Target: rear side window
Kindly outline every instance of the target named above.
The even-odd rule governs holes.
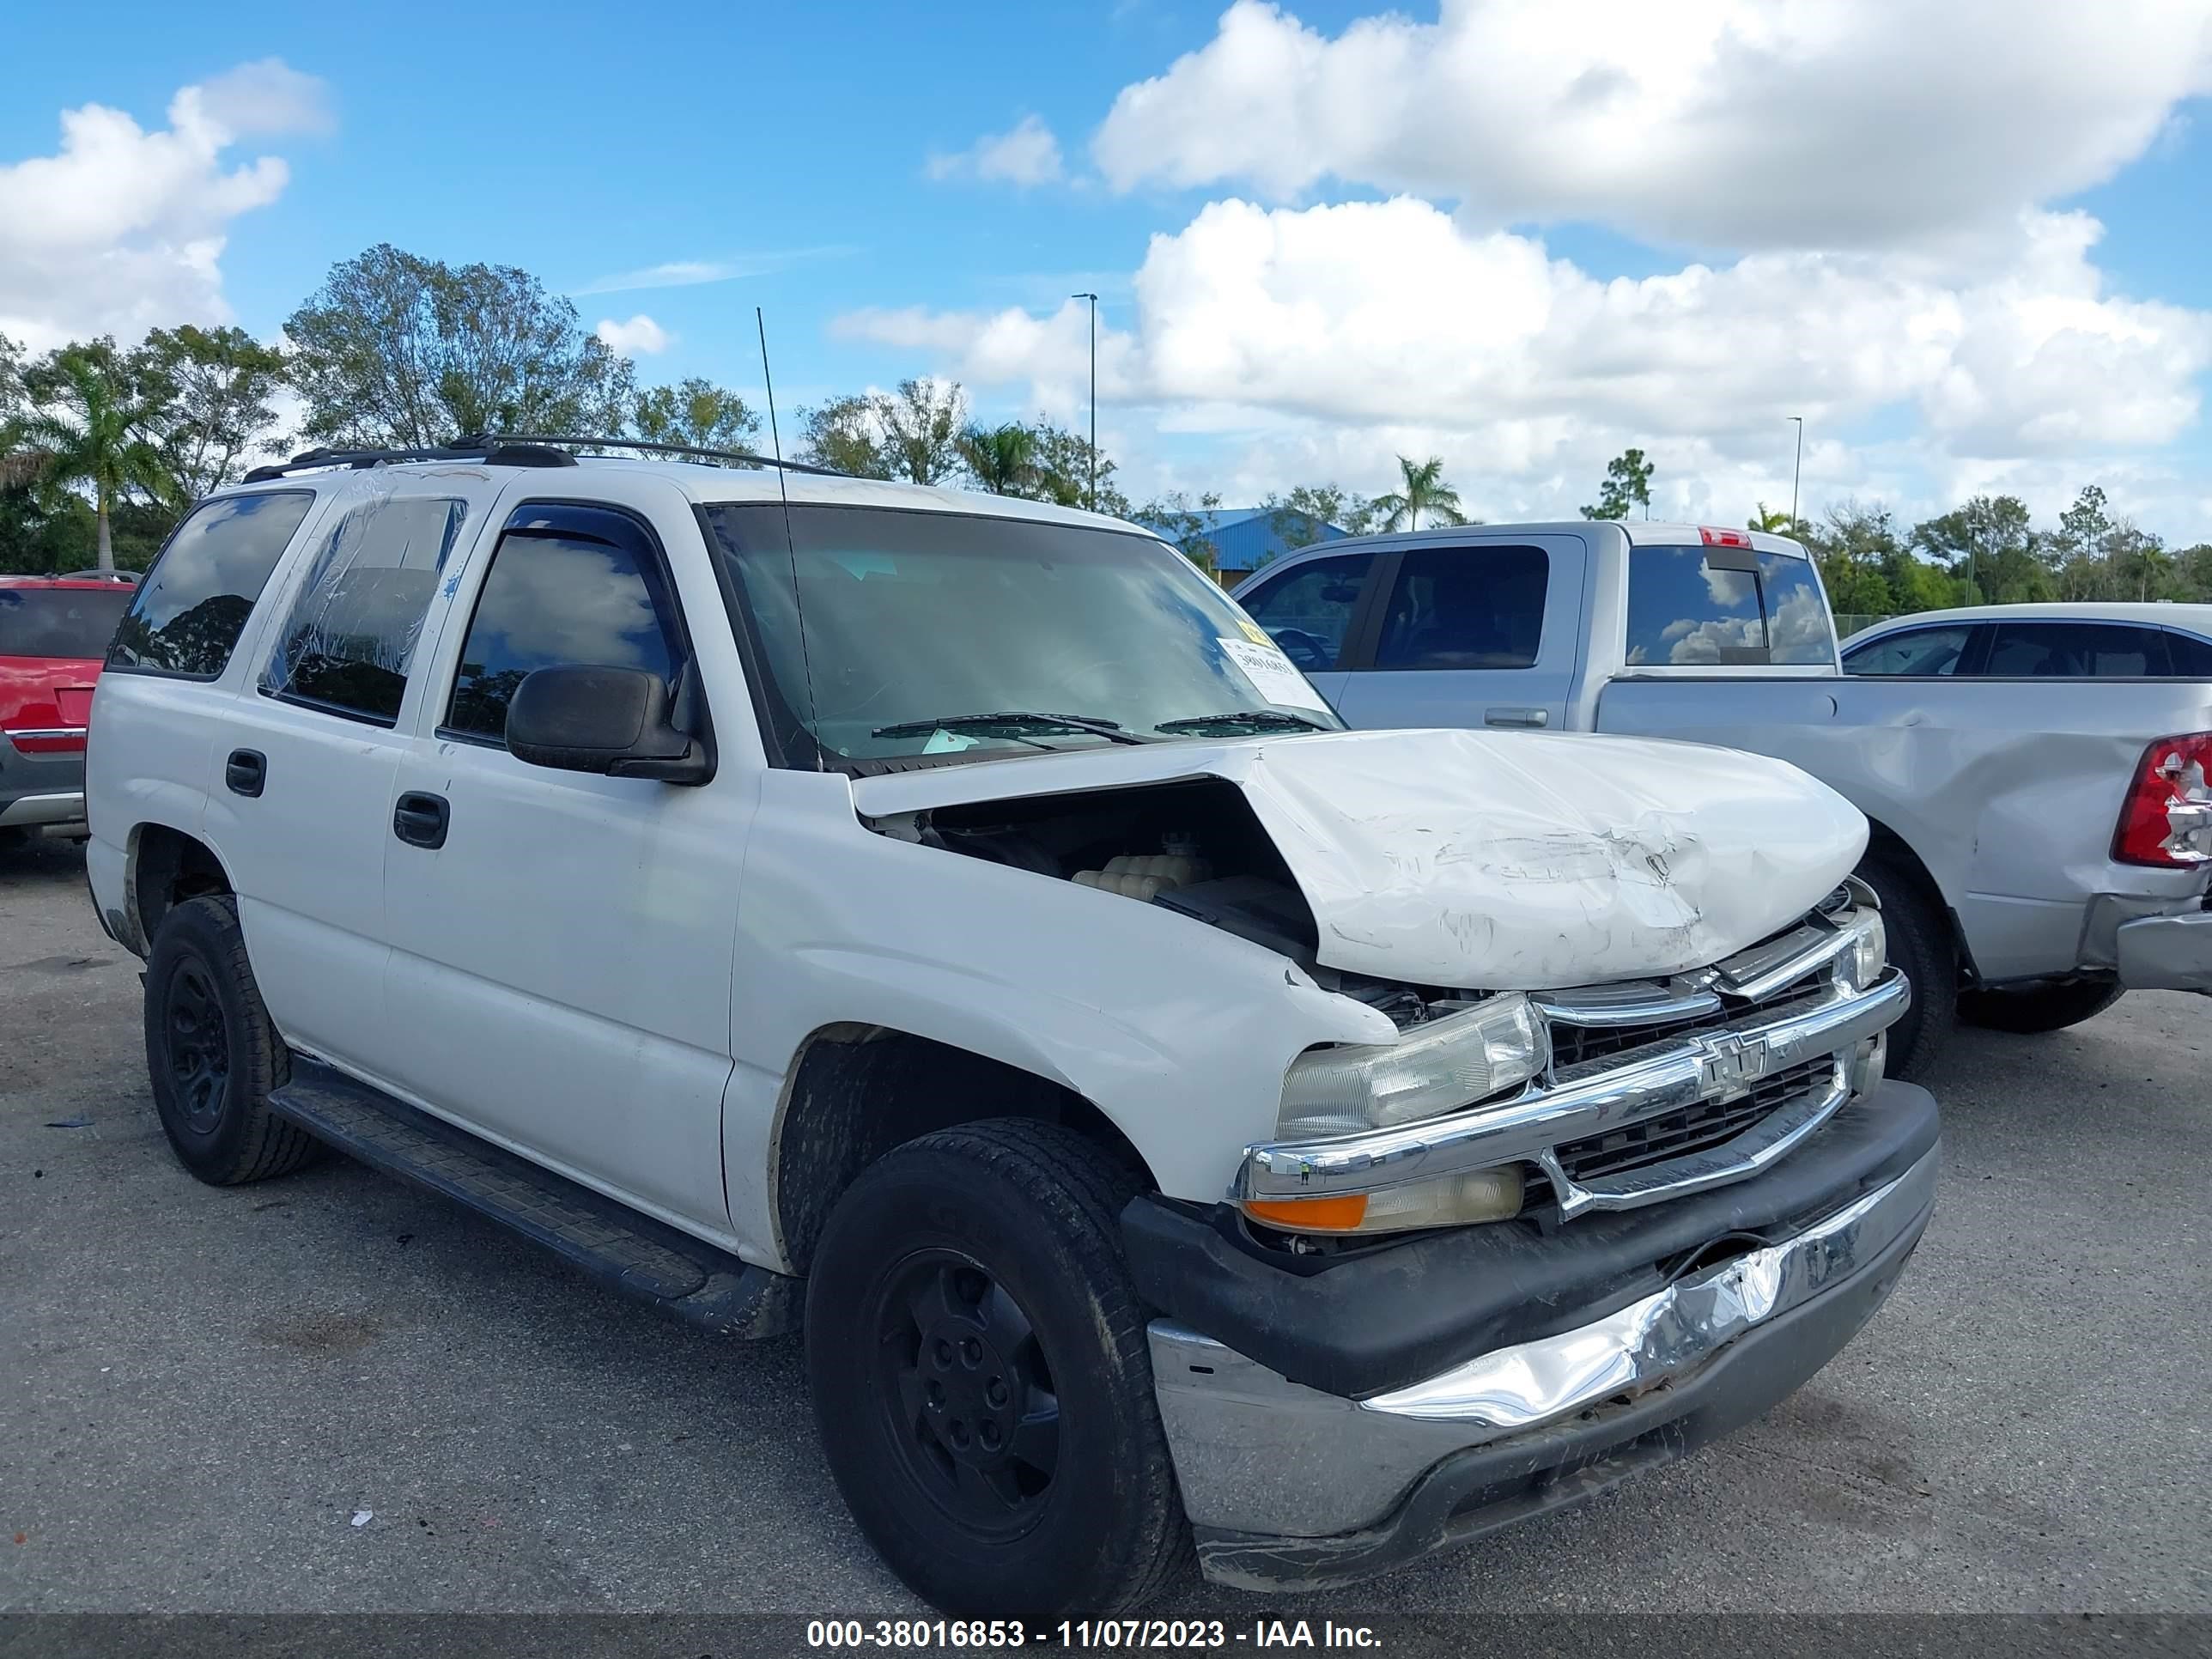
[[[1996,624],[1985,673],[1999,677],[2060,678],[2137,678],[2170,673],[2166,637],[2160,630],[2113,623],[2060,622],[2002,623]]]
[[[133,598],[125,588],[24,588],[0,586],[0,658],[33,658],[98,661],[106,655],[118,624]]]
[[[1352,555],[1316,560],[1284,574],[1241,603],[1295,665],[1309,672],[1333,669],[1340,662],[1371,555]]]
[[[2168,634],[2167,641],[2172,660],[2172,672],[2177,675],[2195,678],[2212,678],[2212,641],[2192,635]]]
[[[1972,630],[1967,625],[1917,628],[1892,635],[1844,653],[1844,665],[1847,672],[1859,675],[1928,677],[1955,675],[1966,653]]]
[[[1528,668],[1538,660],[1549,570],[1548,556],[1538,547],[1419,547],[1405,552],[1386,607],[1374,663],[1380,669],[1478,670]]]
[[[345,514],[325,536],[271,654],[261,686],[271,695],[387,726],[397,720],[414,651],[438,580],[464,525],[467,507],[459,499],[387,498],[357,506]]]
[[[1759,553],[1756,571],[1711,568],[1702,547],[1636,546],[1631,552],[1626,661],[1632,665],[1821,665],[1834,661],[1830,619],[1808,561],[1790,556]]]
[[[147,577],[141,582],[106,653],[108,666],[210,679],[222,673],[266,581],[314,501],[312,491],[274,491],[225,497],[203,503],[179,525]]]
[[[641,530],[612,513],[578,510],[562,514],[561,520],[589,521],[607,532],[605,538],[564,527],[511,529],[502,537],[486,577],[465,644],[443,730],[491,742],[503,743],[507,707],[525,676],[538,668],[562,665],[598,665],[647,669],[672,683],[684,655],[675,605]]]

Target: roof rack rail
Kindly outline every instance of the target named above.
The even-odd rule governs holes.
[[[682,456],[695,456],[823,477],[843,477],[851,476],[833,468],[743,452],[698,446],[615,437],[526,435],[502,434],[495,438],[465,439],[460,442],[483,441],[513,446],[548,446],[561,445],[634,450]]]
[[[555,468],[577,465],[575,457],[560,449],[499,439],[463,437],[448,445],[409,448],[334,449],[323,447],[301,453],[288,461],[256,467],[246,473],[243,482],[253,483],[281,478],[295,471],[333,467],[365,469],[382,465],[422,461],[461,460],[501,465]]]

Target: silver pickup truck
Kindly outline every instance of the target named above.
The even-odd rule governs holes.
[[[1844,795],[1870,818],[1873,836],[1860,874],[1881,896],[1893,957],[1916,981],[1914,1006],[1890,1033],[1890,1069],[1907,1076],[1926,1068],[1955,1019],[2016,1033],[2054,1030],[2098,1013],[2128,988],[2212,991],[2212,684],[2201,678],[1867,678],[1840,672],[1832,616],[1816,567],[1796,542],[1759,532],[1676,524],[1575,522],[1443,528],[1317,545],[1269,565],[1239,586],[1236,596],[1355,727],[1448,726],[1605,732],[1725,745],[1791,761]]]

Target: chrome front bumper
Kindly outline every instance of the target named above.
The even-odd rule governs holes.
[[[1900,1175],[1780,1240],[1682,1278],[1652,1295],[1559,1334],[1499,1348],[1406,1387],[1355,1401],[1302,1386],[1209,1338],[1161,1320],[1149,1328],[1155,1386],[1181,1488],[1209,1577],[1251,1588],[1311,1588],[1362,1578],[1416,1555],[1594,1492],[1761,1412],[1827,1362],[1886,1296],[1931,1211],[1939,1152],[1931,1149]],[[1711,1432],[1691,1433],[1684,1425],[1693,1416]]]

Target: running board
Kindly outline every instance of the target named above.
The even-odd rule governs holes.
[[[294,1056],[289,1080],[269,1095],[270,1109],[339,1151],[390,1176],[449,1198],[553,1251],[595,1279],[707,1329],[748,1337],[782,1335],[798,1328],[803,1282],[746,1262],[316,1061]]]

